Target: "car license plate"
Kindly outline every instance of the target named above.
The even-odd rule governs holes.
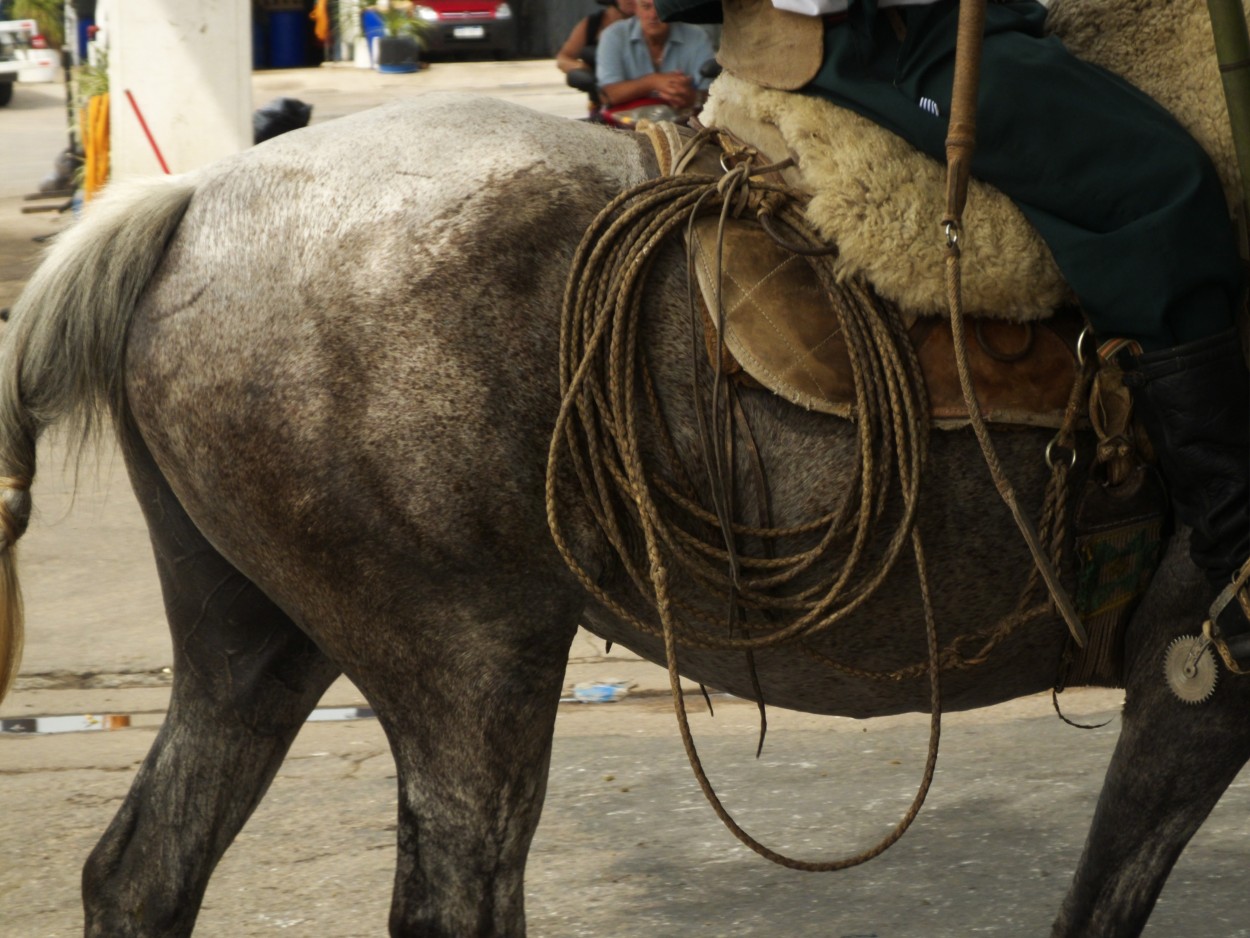
[[[480,39],[485,38],[485,27],[475,25],[473,26],[458,26],[453,29],[453,38],[458,39]]]

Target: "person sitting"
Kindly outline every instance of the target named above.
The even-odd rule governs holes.
[[[587,16],[576,24],[556,56],[557,67],[566,75],[575,70],[594,72],[595,68],[597,43],[602,32],[613,24],[632,17],[635,11],[635,0],[595,0],[603,8]]]
[[[659,17],[654,0],[636,0],[636,17],[612,25],[601,35],[598,50],[596,74],[605,106],[612,106],[643,98],[657,98],[679,111],[693,108],[710,83],[710,79],[699,74],[701,67],[714,56],[711,40],[703,28],[685,23],[666,23]]]
[[[1190,555],[1219,597],[1210,612],[1240,668],[1250,667],[1250,382],[1235,323],[1246,286],[1225,194],[1210,158],[1168,112],[1130,84],[1073,56],[1046,28],[1047,9],[1038,0],[998,0],[986,8],[976,149],[971,172],[1009,196],[1044,238],[1100,340],[1128,340],[1131,351],[1118,356],[1138,414],[1157,456],[1178,519],[1191,529]],[[692,22],[723,21],[721,64],[741,77],[771,87],[827,98],[894,132],[934,159],[944,159],[959,0],[723,0],[660,0],[664,17]]]

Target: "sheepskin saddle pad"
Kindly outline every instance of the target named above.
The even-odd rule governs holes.
[[[701,122],[728,131],[773,161],[788,156],[794,164],[781,172],[787,183],[811,196],[803,212],[816,233],[837,248],[837,276],[865,281],[877,296],[919,321],[913,328],[921,360],[944,372],[950,347],[949,329],[923,319],[947,315],[944,270],[945,243],[938,228],[945,198],[945,167],[882,128],[823,99],[769,89],[725,72],[714,83]],[[1001,422],[1058,425],[1073,372],[1069,326],[1050,322],[1056,309],[1072,308],[1074,300],[1045,244],[1008,198],[975,179],[971,184],[962,241],[964,312],[975,320],[968,332],[979,393],[995,385],[986,416]],[[1049,24],[1075,54],[1123,76],[1167,107],[1213,157],[1232,205],[1239,205],[1241,192],[1206,4],[1196,0],[1060,0],[1052,5]],[[801,405],[843,415],[849,408],[837,386],[837,354],[823,356],[831,365],[821,371],[819,346],[830,343],[829,315],[775,316],[806,289],[788,283],[786,269],[806,266],[800,257],[758,256],[759,238],[725,248],[725,305],[737,308],[725,337],[728,349],[752,378]],[[963,397],[944,392],[928,374],[934,418],[960,423]],[[705,269],[699,277],[706,298],[714,276]],[[780,306],[768,296],[778,291],[785,295]],[[1059,371],[1058,382],[1037,383]]]
[[[852,416],[857,396],[842,317],[856,308],[885,314],[884,302],[858,276],[840,280],[827,292],[807,260],[776,241],[745,208],[740,217],[732,215],[722,229],[718,213],[697,216],[689,229],[693,278],[698,283],[708,355],[728,376],[741,383],[763,387],[800,406],[846,418]],[[986,317],[964,317],[967,360],[983,418],[995,423],[1052,427],[1062,426],[1078,368],[1075,350],[1083,319],[1078,310],[1070,307],[1045,320],[1016,322]],[[948,319],[900,312],[926,388],[931,420],[940,429],[967,425],[968,413],[955,365],[954,336]],[[694,130],[668,122],[642,122],[637,129],[652,143],[661,175],[693,174],[724,181],[725,164],[748,156],[753,167],[770,161],[724,131],[696,134]],[[773,171],[751,176],[762,182],[780,182]]]

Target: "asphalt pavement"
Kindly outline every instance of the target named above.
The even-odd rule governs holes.
[[[776,868],[735,843],[702,800],[681,752],[663,670],[582,634],[570,658],[566,685],[615,682],[630,692],[617,703],[567,703],[560,710],[546,811],[534,845],[527,884],[530,933],[539,936],[828,936],[838,938],[1046,935],[1075,865],[1115,736],[1118,692],[1070,691],[1065,705],[1072,715],[1111,725],[1082,733],[1058,722],[1044,696],[947,719],[935,789],[913,830],[884,857],[844,874],[816,876]],[[170,650],[144,528],[118,457],[105,445],[78,468],[67,463],[64,440],[42,441],[33,521],[20,549],[28,622],[27,652],[16,689],[0,706],[0,717],[33,725],[59,715],[93,728],[76,733],[0,734],[0,938],[81,934],[77,881],[83,860],[118,806],[164,715],[168,700]],[[343,680],[322,703],[356,718],[308,724],[261,807],[224,860],[206,898],[198,935],[237,937],[277,934],[338,938],[384,934],[394,855],[394,768],[377,722],[357,715],[366,702]],[[927,716],[858,721],[773,712],[764,756],[755,760],[755,707],[721,697],[713,719],[696,703],[695,725],[713,779],[740,821],[771,844],[812,859],[856,852],[887,831],[910,802],[924,762]],[[387,76],[346,67],[258,73],[253,80],[256,105],[284,95],[313,103],[313,121],[325,121],[402,96],[453,88],[497,96],[572,119],[586,107],[550,62],[439,63],[417,75]],[[35,190],[64,142],[63,88],[19,85],[12,106],[0,110],[0,307],[11,304],[38,256],[38,239],[70,224],[68,213],[21,214],[24,195]],[[1182,858],[1147,935],[1204,938],[1250,935],[1244,826],[1250,791],[1243,775]]]

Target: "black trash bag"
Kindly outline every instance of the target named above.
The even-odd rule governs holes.
[[[58,154],[53,164],[53,171],[44,177],[39,183],[38,192],[43,193],[70,191],[74,188],[73,180],[76,169],[82,163],[82,159],[69,149],[65,149]]]
[[[253,116],[254,144],[258,144],[281,134],[308,126],[313,106],[293,98],[279,97],[256,109]]]

